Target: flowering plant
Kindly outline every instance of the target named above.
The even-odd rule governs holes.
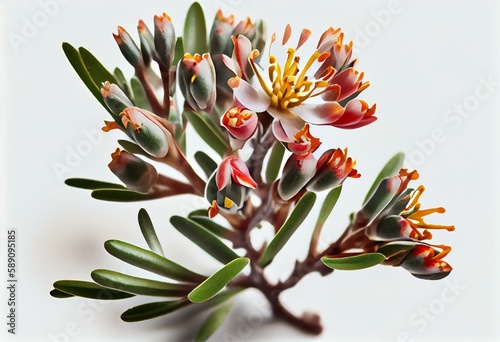
[[[108,167],[124,185],[75,177],[66,181],[69,186],[92,190],[92,197],[101,200],[123,202],[151,200],[186,194],[206,198],[206,206],[195,209],[185,217],[176,215],[170,218],[170,225],[223,265],[212,275],[199,270],[191,270],[166,257],[147,211],[139,209],[138,221],[149,250],[113,239],[105,242],[105,250],[122,261],[165,277],[168,281],[153,280],[102,269],[91,272],[92,281],[56,280],[51,295],[58,298],[79,296],[96,299],[122,299],[139,295],[172,298],[136,306],[121,314],[124,321],[139,321],[165,315],[188,306],[201,305],[212,310],[196,335],[195,340],[205,340],[217,329],[231,309],[231,299],[246,288],[256,288],[267,298],[275,316],[309,333],[319,334],[323,329],[318,315],[294,316],[280,301],[281,293],[295,286],[305,275],[315,272],[325,276],[336,270],[357,270],[382,264],[404,268],[417,278],[436,280],[446,277],[453,268],[442,259],[452,250],[448,246],[429,243],[432,229],[454,230],[454,226],[427,223],[425,217],[434,213],[444,213],[444,208],[421,209],[420,199],[425,187],[410,188],[409,183],[417,179],[419,173],[402,168],[403,154],[397,153],[379,173],[359,210],[352,215],[348,226],[338,239],[319,249],[321,231],[341,194],[342,184],[349,178],[359,178],[355,160],[349,156],[347,148],[329,148],[320,153],[321,139],[314,134],[315,126],[329,126],[333,129],[355,129],[374,123],[376,106],[357,98],[370,85],[355,67],[352,43],[344,43],[344,35],[340,29],[329,28],[322,33],[313,52],[303,59],[298,53],[313,33],[305,28],[300,32],[293,47],[288,47],[282,62],[272,52],[273,44],[287,45],[293,36],[290,24],[279,39],[274,33],[267,48],[264,22],[239,21],[218,11],[208,35],[202,8],[195,2],[188,11],[182,37],[178,37],[168,14],[155,16],[153,33],[141,19],[138,24],[139,46],[122,26],[114,37],[123,55],[134,69],[134,76],[128,81],[118,68],[112,74],[85,48],[76,49],[68,43],[63,44],[64,53],[86,86],[112,117],[112,121],[105,121],[104,131],[119,130],[129,139],[120,141]],[[312,227],[308,253],[303,260],[296,262],[287,279],[272,283],[264,272],[309,214],[321,191],[328,191],[320,208],[316,224]],[[212,151],[195,151],[193,161],[188,158],[188,129],[190,124]],[[252,239],[252,231],[273,228],[273,238],[261,246]],[[181,180],[159,172],[155,166],[164,164],[183,174]]]

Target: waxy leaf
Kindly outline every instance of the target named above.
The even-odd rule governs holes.
[[[342,188],[342,185],[329,191],[323,203],[312,235],[310,249],[310,253],[316,253],[317,246],[321,233],[323,227],[326,221],[330,215],[340,196]]]
[[[113,72],[116,80],[117,82],[116,84],[122,89],[127,96],[128,97],[130,98],[131,96],[129,89],[128,83],[123,73],[120,68],[115,68]]]
[[[224,227],[220,225],[213,220],[208,217],[204,216],[196,216],[194,215],[189,217],[190,219],[199,224],[209,231],[215,235],[219,236],[219,237],[227,239],[235,234],[235,232]]]
[[[194,157],[197,162],[200,166],[207,177],[208,179],[213,173],[217,167],[217,163],[209,156],[205,153],[201,151],[199,151],[194,154]]]
[[[207,340],[219,327],[224,321],[227,316],[231,310],[232,306],[232,303],[221,306],[210,314],[200,328],[198,332],[195,337],[195,342],[203,342]]]
[[[194,2],[190,7],[186,16],[184,27],[183,36],[183,44],[185,52],[189,53],[193,55],[196,53],[202,54],[208,52],[206,24],[204,15],[203,10],[201,6],[198,2]]]
[[[56,281],[53,285],[56,290],[67,294],[70,296],[77,296],[87,298],[103,300],[112,300],[128,298],[134,296],[134,294],[124,292],[107,288],[92,282],[72,280],[59,280],[61,281]]]
[[[66,185],[78,188],[91,190],[102,189],[127,189],[123,185],[107,182],[89,179],[79,178],[70,178],[65,180]]]
[[[364,205],[367,201],[372,195],[375,191],[377,187],[382,180],[382,179],[396,175],[401,168],[403,164],[404,160],[404,153],[401,152],[394,155],[386,164],[382,169],[376,178],[374,182],[368,192],[363,202]]]
[[[193,211],[188,214],[188,218],[190,218],[194,216],[201,216],[208,217],[208,210],[206,209],[198,209]]]
[[[138,219],[140,228],[143,235],[148,245],[152,251],[164,257],[164,253],[149,215],[145,209],[141,208],[138,214]]]
[[[224,264],[225,264],[239,257],[237,254],[220,240],[201,225],[190,219],[179,216],[171,216],[170,221],[175,228],[181,233],[217,260]]]
[[[122,147],[124,149],[128,152],[134,154],[138,154],[146,156],[148,156],[151,158],[152,156],[147,153],[138,145],[134,143],[127,140],[117,140],[117,141]]]
[[[193,285],[169,283],[132,276],[110,270],[100,269],[91,272],[92,279],[97,283],[103,286],[139,295],[173,297],[179,297],[187,295],[193,288]]]
[[[258,262],[260,266],[264,267],[272,261],[276,255],[284,246],[305,219],[311,210],[316,200],[316,195],[312,192],[306,192],[298,202],[289,217],[269,244],[264,252]]]
[[[188,298],[191,302],[198,303],[206,301],[212,298],[228,284],[232,280],[249,264],[249,258],[237,258],[227,264],[214,274],[208,278],[189,293]]]
[[[337,257],[322,257],[321,260],[324,264],[330,268],[340,270],[357,270],[371,267],[379,264],[383,262],[386,258],[383,254],[379,253],[369,253],[353,256],[335,258]]]
[[[61,299],[66,298],[68,298],[75,297],[75,296],[61,291],[56,289],[54,289],[49,292],[49,293],[52,297]]]
[[[78,50],[76,50],[73,46],[66,42],[62,44],[63,50],[68,60],[73,68],[90,91],[94,96],[113,117],[114,115],[109,109],[105,103],[102,96],[100,92],[100,84],[98,87],[95,83],[87,69]]]
[[[117,240],[107,240],[104,245],[106,251],[115,257],[125,262],[151,272],[173,279],[181,281],[197,283],[204,281],[206,277],[193,272],[151,251]]]
[[[271,151],[266,170],[266,183],[273,183],[277,178],[279,174],[281,167],[285,150],[284,146],[278,141],[277,141],[272,148]]]
[[[221,156],[227,151],[228,147],[228,142],[214,126],[207,121],[210,119],[199,114],[191,111],[185,111],[184,114],[188,119],[188,120],[201,138],[213,149]]]
[[[121,319],[126,322],[136,322],[158,317],[164,315],[168,314],[177,310],[191,303],[188,299],[180,299],[182,300],[172,301],[154,302],[140,305],[127,310],[121,315]]]
[[[181,37],[177,37],[175,48],[174,57],[172,64],[174,66],[176,66],[180,60],[181,60],[185,53],[184,51],[183,38]]]
[[[153,111],[152,110],[150,103],[147,99],[147,97],[143,87],[141,83],[138,78],[134,76],[131,80],[130,83],[133,94],[133,102],[135,106],[149,111]]]
[[[128,202],[149,200],[158,198],[155,194],[146,194],[133,191],[125,189],[97,189],[92,192],[91,195],[94,198],[99,200],[119,202]]]
[[[83,47],[80,47],[78,50],[85,66],[88,72],[95,84],[99,89],[104,82],[108,81],[109,83],[113,83],[117,84],[117,81],[114,75],[105,68],[99,61],[95,56]]]

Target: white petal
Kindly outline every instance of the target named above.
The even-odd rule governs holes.
[[[254,88],[247,82],[239,77],[236,77],[229,80],[229,84],[232,89],[233,87],[233,92],[238,101],[247,108],[253,111],[258,112],[264,112],[269,106],[271,102],[271,98],[263,92],[262,93],[258,91]]]

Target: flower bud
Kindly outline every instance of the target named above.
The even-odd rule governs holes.
[[[298,132],[294,136],[294,141],[287,144],[288,149],[295,155],[299,158],[305,158],[318,149],[321,144],[320,140],[310,134],[309,124],[305,124],[305,126]]]
[[[216,184],[218,189],[221,190],[229,184],[233,182],[239,185],[250,188],[254,189],[257,187],[257,183],[253,179],[251,176],[247,166],[242,160],[234,156],[230,156],[225,158],[220,164],[216,174]]]
[[[143,20],[139,20],[137,29],[139,34],[140,44],[140,49],[143,61],[145,66],[149,66],[152,59],[156,59],[155,52],[154,39],[152,34],[146,25]]]
[[[446,262],[441,259],[451,251],[451,248],[443,245],[437,246],[441,251],[430,245],[422,244],[415,244],[413,250],[407,254],[400,266],[407,270],[413,275],[418,278],[430,280],[438,280],[444,278],[452,271],[452,267]]]
[[[224,54],[229,55],[232,49],[231,42],[231,36],[233,33],[234,15],[227,16],[229,17],[225,17],[220,9],[216,13],[209,36],[209,50],[212,55],[220,54]]]
[[[158,59],[158,61],[163,67],[168,68],[171,66],[174,56],[176,40],[175,31],[170,17],[165,13],[161,16],[155,15],[154,20],[155,29],[154,36],[154,44]]]
[[[112,34],[126,60],[135,68],[142,67],[142,58],[141,53],[139,49],[127,31],[122,27],[118,25],[118,34]]]
[[[233,107],[228,110],[221,118],[221,125],[225,127],[229,132],[233,136],[237,139],[246,140],[250,138],[254,133],[257,127],[258,121],[258,117],[256,113],[245,108],[239,107]]]
[[[107,106],[111,111],[113,113],[118,116],[123,110],[129,107],[133,107],[133,104],[127,96],[120,87],[113,83],[113,85],[107,81],[102,84],[100,91]]]
[[[156,182],[157,178],[157,171],[153,166],[134,155],[128,152],[117,149],[112,155],[112,161],[107,165],[110,169],[126,186],[130,190],[142,193],[147,193]]]
[[[173,139],[171,134],[160,122],[161,118],[150,112],[140,108],[135,107],[131,107],[125,109],[120,115],[122,118],[122,123],[129,133],[130,135],[142,149],[154,157],[161,158],[167,155],[169,148],[173,143]]]
[[[351,157],[347,157],[347,148],[343,151],[339,148],[337,149],[332,149],[325,151],[318,161],[316,167],[316,173],[307,186],[307,189],[313,191],[321,191],[334,188],[340,186],[347,177],[358,178],[361,176],[354,167],[356,163]]]
[[[210,112],[213,108],[216,98],[216,78],[214,66],[210,56],[208,53],[202,55],[196,54],[193,56],[187,52],[178,64],[178,80],[179,86],[184,97],[193,110],[198,112],[201,111]]]

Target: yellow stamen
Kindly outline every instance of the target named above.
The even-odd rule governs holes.
[[[224,206],[226,209],[230,209],[235,204],[234,201],[233,201],[227,197],[225,197],[224,200]]]

